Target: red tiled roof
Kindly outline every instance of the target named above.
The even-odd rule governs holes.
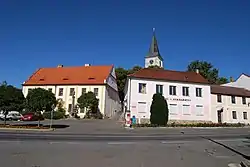
[[[45,68],[41,68],[36,71],[23,85],[25,86],[32,85],[69,85],[78,84],[76,85],[96,84],[94,85],[105,84],[103,80],[107,79],[112,70],[113,66],[111,65],[109,66],[89,66],[69,67],[65,67]]]
[[[129,77],[141,78],[145,79],[164,80],[169,81],[184,82],[195,83],[199,83],[208,84],[209,82],[202,76],[198,73],[194,72],[187,72],[175,71],[160,69],[148,68],[144,68],[134,73],[129,75]]]
[[[214,94],[230,95],[237,96],[250,97],[250,91],[243,88],[240,88],[227,86],[211,85],[211,93]]]

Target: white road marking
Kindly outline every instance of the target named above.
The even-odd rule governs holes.
[[[109,145],[124,145],[135,144],[135,142],[108,142]]]
[[[229,165],[228,163],[228,167],[241,167],[241,165],[239,164],[234,163],[230,163]]]

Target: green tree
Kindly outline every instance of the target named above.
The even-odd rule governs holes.
[[[167,124],[168,120],[168,116],[169,112],[167,102],[163,96],[161,94],[157,93],[153,95],[153,100],[150,109],[151,116],[150,114],[150,120],[151,124],[156,125],[158,125],[163,126]]]
[[[7,115],[9,111],[21,111],[24,107],[25,98],[24,97],[21,89],[19,89],[11,85],[8,85],[6,81],[5,83],[1,84],[0,87],[0,111],[4,111],[5,115],[5,125],[6,123],[6,115]]]
[[[140,70],[141,69],[143,68],[139,66],[134,66],[133,68],[129,69],[128,70],[121,67],[119,67],[115,69],[116,75],[116,77],[118,89],[119,96],[122,103],[123,103],[124,99],[124,88],[126,83],[127,77],[127,75],[131,74]]]
[[[195,72],[198,68],[200,74],[205,78],[212,84],[223,84],[228,82],[228,80],[227,79],[223,77],[219,77],[219,70],[216,68],[210,63],[206,61],[201,61],[197,60],[192,62],[187,66],[187,71],[191,71]]]
[[[103,116],[100,116],[100,113],[98,108],[99,102],[99,100],[98,100],[93,92],[88,92],[83,94],[77,99],[77,100],[79,108],[82,110],[84,110],[86,107],[87,111],[86,116],[89,117],[99,118]]]
[[[34,88],[36,89],[31,89],[28,94],[26,98],[26,103],[28,111],[33,112],[38,115],[39,115],[39,119],[41,115],[41,111],[52,111],[52,107],[55,106],[56,106],[57,102],[55,95],[51,92],[47,90],[40,88]],[[40,126],[40,118],[39,121],[38,126]]]

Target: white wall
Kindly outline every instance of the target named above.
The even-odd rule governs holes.
[[[155,66],[156,65],[160,67],[163,67],[163,61],[162,61],[157,57],[149,57],[145,58],[145,68],[148,68],[150,66]],[[150,60],[153,60],[153,64],[150,64]]]
[[[222,85],[225,86],[229,86],[243,88],[250,90],[250,77],[246,76],[247,75],[242,74],[236,81],[225,84]]]
[[[250,108],[248,104],[249,102],[250,104],[250,98],[246,98],[246,104],[242,104],[242,97],[235,97],[236,101],[235,105],[234,103],[233,105],[231,101],[231,96],[225,95],[221,95],[222,99],[222,102],[217,102],[217,94],[213,94],[211,95],[212,111],[211,109],[212,117],[212,121],[217,123],[218,122],[218,118],[217,111],[223,108],[222,117],[222,122],[231,123],[250,123]],[[236,111],[237,119],[233,119],[232,112],[232,111]],[[247,119],[243,119],[243,112],[247,112]]]
[[[183,83],[179,83],[150,80],[131,79],[131,89],[129,80],[127,85],[126,83],[126,87],[127,92],[125,92],[125,97],[127,100],[126,104],[131,113],[132,117],[134,115],[140,118],[150,118],[150,108],[152,101],[152,97],[156,92],[156,84],[163,85],[163,95],[167,100],[169,108],[171,104],[177,104],[177,111],[174,115],[170,110],[169,119],[174,120],[202,120],[207,121],[211,120],[211,116],[210,112],[211,110],[210,106],[211,102],[210,93],[210,86],[208,85],[191,84]],[[169,86],[171,85],[176,86],[177,94],[176,96],[169,95]],[[139,83],[146,83],[146,94],[139,93]],[[182,96],[182,86],[186,86],[189,87],[189,96]],[[183,105],[190,105],[190,110],[189,114],[182,113]],[[203,107],[203,114],[196,114],[196,105],[199,105]],[[202,88],[202,97],[196,97],[196,88]],[[184,99],[187,101],[178,101],[175,99]]]

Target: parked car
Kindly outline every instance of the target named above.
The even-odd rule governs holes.
[[[43,116],[40,114],[41,115],[34,113],[26,113],[26,115],[25,113],[21,119],[23,121],[33,121],[44,120]]]
[[[22,116],[18,111],[9,111],[7,115],[6,116],[6,120],[19,120],[23,117]],[[0,119],[3,120],[5,119],[5,115],[2,111],[2,113],[0,113]]]
[[[14,120],[17,121],[22,119],[20,118],[24,117],[19,113],[9,113],[6,118],[8,119],[6,120]]]

